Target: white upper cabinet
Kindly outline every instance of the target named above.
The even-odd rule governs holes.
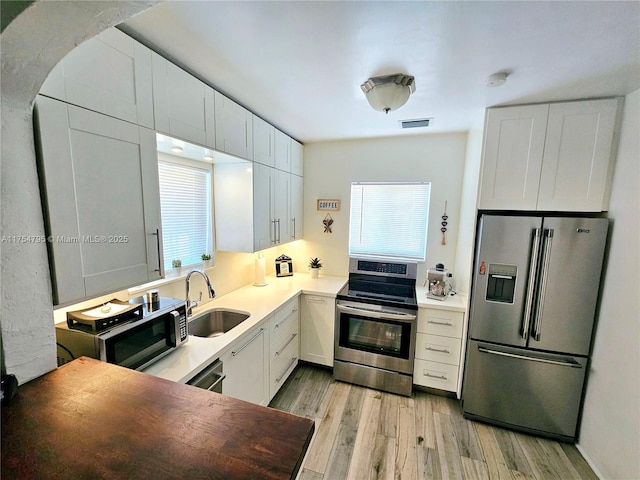
[[[301,239],[303,236],[303,213],[304,209],[303,186],[303,178],[297,175],[291,174],[290,179],[290,219],[291,219],[289,235],[291,240]]]
[[[213,148],[216,146],[214,114],[214,90],[204,83],[157,54],[153,53],[152,57],[153,77],[153,97],[155,129],[160,132],[188,141]]]
[[[162,278],[162,264],[160,207],[155,134],[152,130],[39,95],[36,106],[37,132],[39,143],[39,169],[44,186],[51,267],[55,304],[61,304],[96,296]]]
[[[53,69],[42,86],[39,93],[82,107],[149,128],[154,128],[153,108],[151,51],[147,48],[115,28],[111,28],[75,48]]]
[[[291,241],[290,234],[290,194],[291,176],[289,173],[276,169],[274,173],[275,182],[274,193],[274,214],[272,220],[274,222],[275,238],[275,244],[281,244]]]
[[[596,100],[537,105],[494,108],[487,111],[479,209],[511,210],[570,211],[602,211],[608,208],[609,188],[613,171],[614,157],[615,126],[620,104],[618,99]]]
[[[274,149],[275,135],[275,128],[267,122],[256,116],[253,116],[253,161],[267,166],[274,167],[275,165]]]
[[[291,173],[300,176],[304,176],[303,163],[303,145],[296,141],[292,139],[291,142],[291,167],[290,169]]]
[[[604,211],[608,209],[609,191],[615,160],[612,156],[614,151],[614,133],[618,108],[618,100],[613,99],[554,104],[550,105],[543,161],[537,210]]]
[[[245,159],[253,160],[253,119],[254,115],[249,111],[217,91],[215,93],[215,117],[216,139],[216,149],[223,152]]]
[[[281,131],[276,130],[275,135],[275,168],[282,171],[290,172],[291,162],[291,143],[292,139]]]
[[[481,188],[480,209],[536,210],[540,173],[541,169],[548,111],[548,105],[528,106],[488,109],[487,114]]]

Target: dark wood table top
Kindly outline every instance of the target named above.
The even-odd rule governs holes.
[[[1,440],[1,475],[3,479],[205,479],[290,479],[296,476],[314,431],[314,424],[311,420],[95,360],[82,357],[19,387],[18,393],[8,406],[2,407]]]

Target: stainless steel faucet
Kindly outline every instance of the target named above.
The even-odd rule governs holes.
[[[195,273],[199,274],[205,279],[208,290],[209,298],[215,298],[215,292],[212,286],[209,278],[207,274],[202,271],[198,270],[192,270],[187,274],[186,279],[186,298],[187,316],[191,315],[192,309],[198,305],[202,299],[202,292],[201,292],[198,300],[191,303],[190,296],[190,280],[191,276]]]

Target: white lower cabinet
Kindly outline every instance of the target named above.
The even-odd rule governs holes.
[[[334,358],[334,339],[335,317],[335,299],[331,297],[303,294],[300,301],[301,317],[300,323],[301,337],[301,350],[300,354],[302,360],[321,365],[332,367]]]
[[[459,384],[464,316],[464,312],[445,310],[434,308],[419,308],[418,316],[414,371],[413,384],[448,391],[456,392]]]
[[[274,397],[293,370],[298,363],[300,355],[300,317],[298,303],[298,296],[288,302],[277,310],[272,317],[269,323],[270,345],[270,357],[269,361],[270,381],[270,399]]]
[[[263,406],[267,405],[270,399],[269,394],[269,360],[268,323],[263,323],[253,329],[232,345],[228,352],[221,357],[225,378],[223,382],[223,394]]]

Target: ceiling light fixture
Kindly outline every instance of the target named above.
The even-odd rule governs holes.
[[[400,73],[395,74],[375,77],[371,77],[360,86],[365,95],[369,103],[374,110],[388,112],[399,108],[406,103],[411,93],[415,92],[415,86],[414,77]]]
[[[486,85],[489,87],[495,87],[503,85],[506,82],[508,75],[506,72],[498,72],[487,77],[486,80]]]
[[[181,153],[183,150],[183,148],[179,146],[173,146],[169,149],[173,152],[176,153]]]

